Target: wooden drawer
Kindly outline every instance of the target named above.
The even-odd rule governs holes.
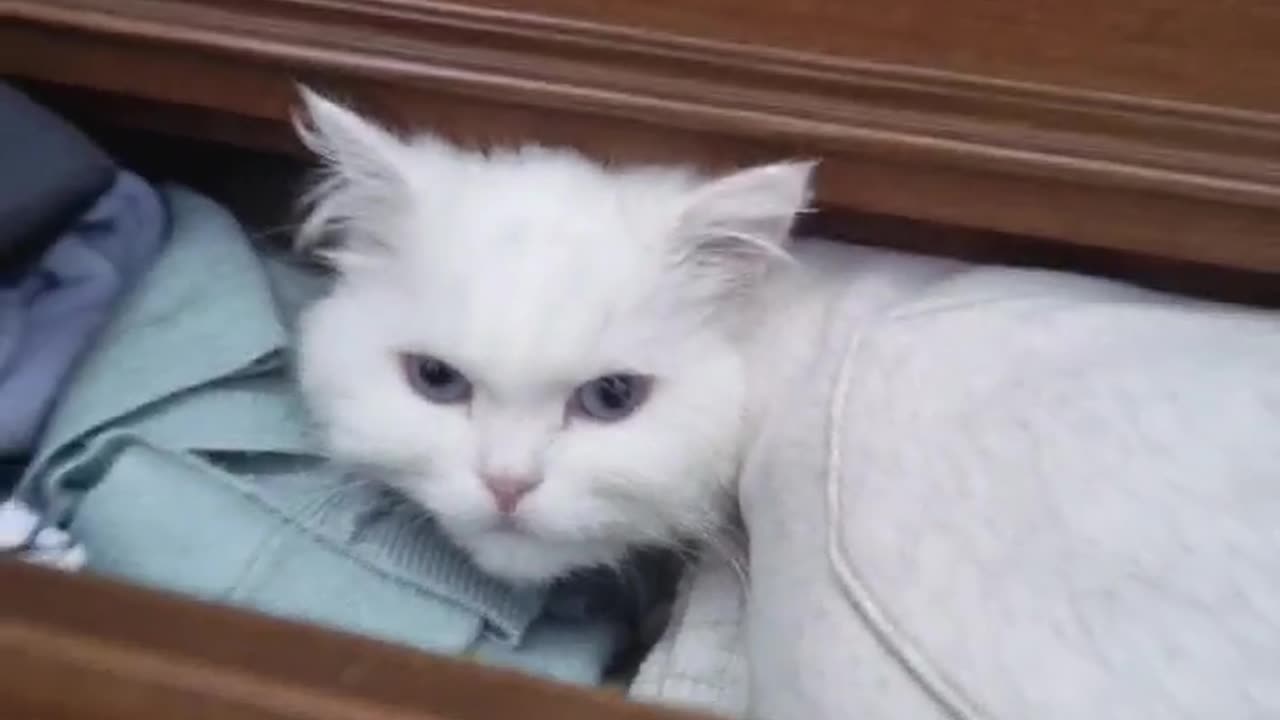
[[[602,691],[589,692],[478,666],[434,657],[361,638],[221,607],[201,604],[86,576],[65,575],[12,562],[0,562],[0,645],[5,671],[0,674],[0,717],[37,720],[137,720],[183,718],[230,720],[507,720],[515,718],[570,720],[696,720],[696,716],[639,705]]]
[[[291,145],[284,128],[295,80],[308,80],[353,97],[365,108],[404,125],[425,124],[463,140],[530,139],[572,144],[602,156],[728,164],[781,155],[819,156],[821,200],[833,206],[1038,237],[1079,245],[1272,273],[1280,270],[1280,48],[1280,9],[1270,0],[1207,3],[1184,0],[1055,3],[1038,0],[898,0],[894,2],[678,0],[494,0],[460,3],[394,0],[7,0],[0,11],[0,73],[110,92],[120,121],[256,143]]]

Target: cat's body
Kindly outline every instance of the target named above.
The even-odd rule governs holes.
[[[678,168],[605,168],[571,152],[531,148],[482,154],[461,151],[429,136],[401,140],[325,99],[308,95],[304,140],[327,161],[329,176],[316,192],[302,239],[336,238],[328,252],[340,274],[334,290],[303,318],[299,356],[301,382],[336,456],[379,469],[401,491],[421,503],[483,568],[509,579],[539,582],[591,565],[616,563],[635,545],[665,545],[715,534],[723,521],[753,416],[767,407],[752,373],[789,360],[790,336],[822,312],[823,284],[797,280],[812,271],[830,273],[826,260],[807,266],[784,257],[793,216],[808,201],[809,164],[779,164],[712,180]]]

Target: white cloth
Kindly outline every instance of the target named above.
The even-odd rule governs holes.
[[[688,571],[678,590],[670,621],[663,635],[644,660],[630,688],[630,696],[636,700],[693,709],[728,718],[741,718],[746,714],[748,697],[746,656],[744,643],[745,579],[730,563],[709,555]]]
[[[84,567],[86,556],[83,547],[77,543],[64,531],[55,527],[40,527],[41,517],[32,509],[14,498],[0,503],[0,553],[17,553],[20,558],[33,563],[61,570],[75,571]]]
[[[872,718],[995,720],[1247,719],[1280,717],[1280,317],[1280,313],[1188,301],[1094,279],[1041,272],[979,267],[933,278],[919,271],[921,258],[886,256],[841,280],[849,290],[822,322],[822,339],[797,361],[744,469],[740,493],[752,549],[748,630],[752,717],[766,720]]]

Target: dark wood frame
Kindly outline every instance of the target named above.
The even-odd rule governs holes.
[[[463,4],[415,0],[9,0],[0,7],[0,73],[103,91],[129,102],[115,108],[127,123],[173,125],[176,111],[192,133],[281,144],[295,80],[322,84],[403,125],[425,125],[463,140],[534,139],[575,145],[606,157],[733,164],[780,156],[821,156],[821,199],[830,205],[1240,269],[1280,273],[1280,42],[1280,14],[1271,0],[1199,3],[1188,0],[1053,3],[1001,0],[787,3],[662,0],[501,0]]]
[[[698,720],[698,716],[645,706],[606,692],[583,690],[424,654],[362,638],[228,608],[202,604],[93,577],[70,575],[0,560],[0,654],[4,659],[0,680],[0,716],[17,720],[173,720],[180,719],[268,720]]]

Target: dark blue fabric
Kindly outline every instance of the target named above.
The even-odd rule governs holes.
[[[643,550],[635,553],[618,568],[604,567],[580,571],[558,582],[549,593],[545,614],[555,619],[572,622],[599,620],[609,620],[633,627],[640,625],[649,613],[670,593],[679,574],[681,565],[679,557],[673,552],[661,550]]]
[[[81,132],[10,85],[0,82],[0,271],[24,266],[33,261],[112,184],[117,170],[107,155]]]

